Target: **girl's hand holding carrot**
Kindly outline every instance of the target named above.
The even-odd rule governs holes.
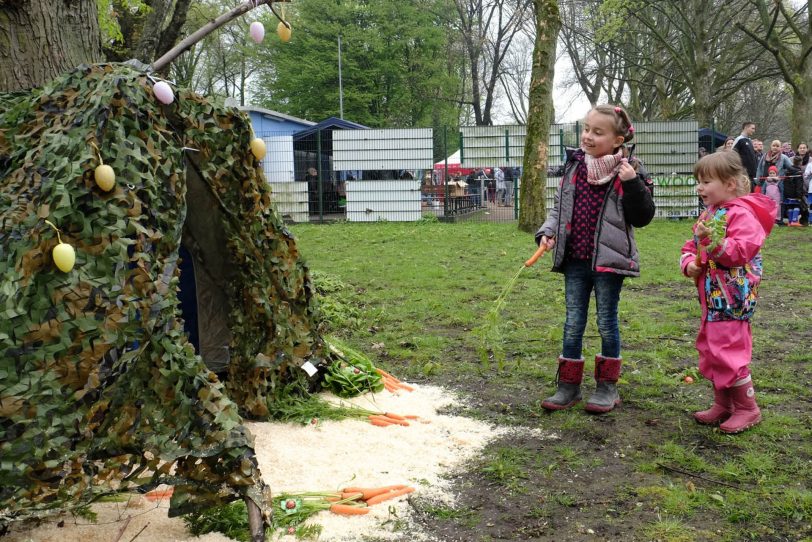
[[[703,269],[701,265],[696,263],[695,261],[690,261],[686,267],[686,272],[687,276],[691,278],[696,279],[702,274]]]
[[[702,221],[698,221],[696,225],[694,232],[697,237],[700,241],[710,236],[713,230],[709,227]]]

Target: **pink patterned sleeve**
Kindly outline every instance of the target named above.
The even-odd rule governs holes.
[[[710,257],[719,264],[728,267],[737,267],[742,266],[751,260],[757,255],[765,240],[766,235],[762,227],[753,215],[747,211],[738,209],[732,209],[728,212],[726,233],[724,239],[715,250],[710,253]]]

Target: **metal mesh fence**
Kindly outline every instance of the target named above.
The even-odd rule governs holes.
[[[458,134],[443,134],[446,148],[439,151],[447,158],[435,162],[432,155],[434,134],[431,129],[345,130],[337,129],[311,130],[293,134],[272,132],[258,133],[266,142],[267,153],[262,162],[265,175],[273,191],[273,200],[281,216],[288,222],[334,222],[414,221],[430,215],[444,221],[513,221],[518,219],[521,203],[519,199],[525,126],[499,126],[495,127],[463,127]],[[654,182],[657,217],[677,219],[697,216],[700,207],[691,173],[698,143],[696,122],[642,122],[636,125],[636,154],[644,163]],[[551,125],[548,140],[550,153],[545,194],[548,209],[552,207],[565,161],[565,148],[579,145],[580,123]]]

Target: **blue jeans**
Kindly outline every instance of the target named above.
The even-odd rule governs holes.
[[[591,261],[581,260],[574,260],[566,263],[564,267],[566,312],[563,340],[563,357],[570,359],[580,359],[582,355],[583,334],[586,326],[591,292],[595,292],[598,328],[601,336],[601,354],[606,357],[620,357],[621,344],[618,323],[618,304],[624,276],[615,273],[591,271]]]

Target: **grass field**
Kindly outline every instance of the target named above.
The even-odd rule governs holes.
[[[781,541],[812,540],[812,277],[812,228],[778,228],[764,247],[765,275],[754,323],[753,377],[765,421],[742,435],[729,436],[695,423],[690,413],[711,404],[711,386],[697,374],[694,341],[700,310],[692,283],[677,272],[679,249],[690,231],[690,222],[659,221],[637,232],[643,276],[625,281],[620,307],[624,370],[619,386],[623,405],[606,416],[589,416],[580,407],[547,415],[538,405],[552,390],[563,324],[563,276],[549,271],[549,256],[520,274],[497,316],[499,344],[490,346],[505,353],[504,362],[483,363],[478,345],[496,298],[535,248],[531,235],[518,231],[514,224],[440,224],[429,220],[416,223],[336,224],[328,226],[294,225],[301,253],[315,275],[330,332],[369,355],[376,364],[415,381],[444,385],[468,399],[463,414],[501,425],[538,428],[551,439],[527,431],[493,443],[467,471],[454,476],[459,502],[453,509],[414,499],[418,517],[428,531],[446,541],[544,540]],[[584,345],[588,374],[600,345],[592,307]],[[595,384],[590,376],[584,379],[586,396]],[[692,385],[683,381],[687,374],[697,379]]]

